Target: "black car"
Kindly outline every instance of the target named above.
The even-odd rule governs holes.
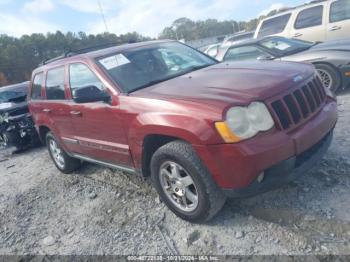
[[[314,43],[295,39],[290,39],[277,36],[272,36],[259,39],[253,39],[245,41],[227,48],[217,59],[223,61],[237,61],[257,59],[258,60],[276,60],[287,61],[306,62],[314,64],[319,74],[324,86],[330,89],[334,92],[341,88],[346,88],[350,86],[350,39],[344,40],[332,41],[323,43],[317,42]]]
[[[31,117],[29,111],[27,101],[26,101],[29,84],[28,82],[18,84],[4,87],[0,87],[0,147],[9,147],[14,146],[17,150],[21,150],[30,146],[38,143],[38,137]]]

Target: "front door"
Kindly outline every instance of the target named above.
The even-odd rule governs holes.
[[[80,146],[79,153],[84,156],[97,160],[131,168],[132,164],[127,139],[120,117],[120,108],[101,101],[97,102],[77,103],[73,102],[71,109],[71,114],[75,132],[75,138]],[[77,90],[88,87],[98,88],[102,91],[107,92],[102,83],[95,74],[91,71],[87,65],[80,63],[69,64],[70,80],[70,87],[73,100],[77,97],[75,94]]]

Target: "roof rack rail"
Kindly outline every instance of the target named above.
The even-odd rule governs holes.
[[[272,16],[277,16],[285,12],[286,12],[300,8],[310,5],[320,3],[327,1],[329,0],[312,0],[307,2],[306,2],[303,4],[292,7],[286,7],[281,9],[274,15]]]
[[[44,65],[63,59],[69,57],[75,56],[75,55],[87,53],[93,51],[99,50],[99,49],[111,47],[116,45],[116,43],[107,43],[105,44],[97,45],[75,50],[69,50],[67,51],[63,54],[54,58],[44,60],[40,65]]]

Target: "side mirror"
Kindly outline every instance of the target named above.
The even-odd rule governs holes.
[[[106,92],[101,90],[97,87],[93,85],[89,86],[88,86],[80,88],[76,90],[75,91],[73,95],[74,97],[74,101],[77,103],[81,103],[100,102],[104,102],[108,103],[111,99],[110,95]]]
[[[274,56],[266,54],[267,55],[262,55],[258,57],[257,56],[257,60],[261,61],[268,60],[273,60],[276,58]]]

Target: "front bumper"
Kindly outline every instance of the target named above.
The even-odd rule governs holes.
[[[255,182],[260,174],[281,163],[296,158],[305,152],[307,152],[316,145],[333,130],[337,121],[337,106],[334,100],[329,99],[319,112],[303,124],[297,127],[292,130],[286,131],[275,129],[265,133],[261,133],[254,138],[234,144],[206,145],[194,145],[194,148],[204,163],[218,186],[224,190],[243,190]],[[293,169],[293,164],[290,168]]]
[[[307,172],[310,169],[324,156],[328,149],[331,143],[333,136],[333,130],[325,136],[322,140],[312,147],[299,155],[292,157],[277,164],[265,170],[263,179],[260,183],[256,180],[247,187],[242,189],[223,189],[224,194],[229,197],[234,198],[240,198],[253,196],[262,193],[278,188],[296,179]]]
[[[348,66],[340,68],[341,75],[342,81],[342,88],[345,89],[350,88],[350,75],[348,75],[350,71],[350,67]]]

